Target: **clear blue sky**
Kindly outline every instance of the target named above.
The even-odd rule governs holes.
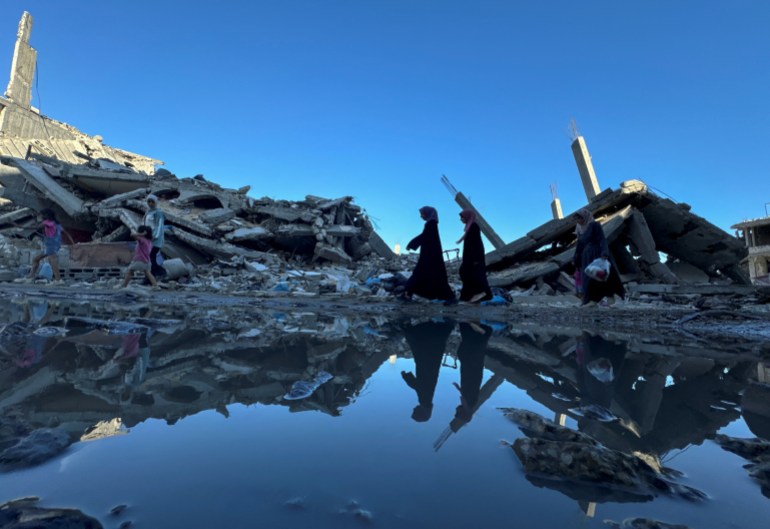
[[[574,117],[587,141],[602,188],[613,186],[635,177],[693,207],[693,211],[725,229],[744,218],[763,216],[770,175],[770,152],[765,135],[770,129],[770,2],[689,0],[634,2],[603,1],[305,0],[195,1],[3,0],[0,21],[0,84],[9,70],[17,24],[24,9],[34,16],[32,44],[38,51],[39,93],[32,100],[46,115],[69,123],[90,134],[101,134],[107,144],[164,160],[168,169],[183,177],[199,173],[228,187],[252,186],[252,195],[296,200],[310,194],[332,197],[349,194],[372,215],[388,244],[405,243],[422,229],[417,208],[431,204],[439,210],[444,248],[451,248],[461,232],[457,207],[439,181],[443,172],[472,200],[507,242],[550,218],[550,183],[556,183],[566,213],[584,205],[585,199],[569,146],[568,123]]]

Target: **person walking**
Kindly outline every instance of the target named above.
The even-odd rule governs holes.
[[[472,210],[463,210],[460,214],[460,219],[465,225],[464,232],[456,244],[463,243],[463,250],[462,261],[459,271],[460,278],[463,284],[460,294],[460,300],[475,303],[493,298],[492,293],[488,283],[486,271],[484,247],[479,226],[476,221],[476,213]]]
[[[47,208],[41,210],[43,238],[43,251],[35,256],[32,261],[32,265],[29,277],[33,281],[37,276],[41,261],[46,258],[51,266],[54,282],[61,282],[60,272],[58,264],[58,251],[60,250],[62,241],[62,226],[58,223],[53,210]]]
[[[133,258],[126,272],[121,288],[126,288],[133,277],[133,271],[143,272],[146,278],[153,287],[157,286],[157,282],[151,270],[150,255],[151,255],[152,245],[151,239],[152,235],[151,229],[147,226],[139,226],[137,232],[131,235],[137,240]]]
[[[166,271],[158,262],[158,257],[164,244],[165,216],[163,212],[158,206],[158,197],[153,194],[149,194],[146,199],[148,209],[143,218],[142,224],[149,227],[151,231],[152,247],[150,255],[150,260],[151,272],[154,277],[159,278],[165,275]]]
[[[456,297],[449,285],[438,228],[438,214],[434,207],[426,206],[419,210],[421,218],[425,221],[423,232],[407,244],[407,250],[420,250],[418,261],[406,285],[403,299],[410,300],[414,294],[430,300],[443,300],[448,304],[456,304]]]
[[[598,303],[605,297],[610,298],[614,303],[614,295],[618,295],[621,299],[625,299],[625,292],[616,268],[612,262],[606,238],[601,225],[595,221],[591,212],[584,208],[575,213],[577,241],[573,262],[579,275],[582,302],[584,306]],[[591,278],[584,270],[596,259],[603,259],[609,262],[609,274],[605,281]]]

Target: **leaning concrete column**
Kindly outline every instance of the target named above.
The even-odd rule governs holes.
[[[641,261],[646,264],[653,275],[666,283],[677,283],[678,279],[664,263],[660,262],[659,254],[652,234],[643,215],[640,211],[635,210],[631,217],[628,229],[628,234],[632,244],[636,249],[641,257]]]
[[[499,249],[505,246],[505,243],[486,221],[481,214],[463,194],[455,189],[446,176],[442,174],[442,181],[454,198],[457,204],[463,209],[471,210],[476,213],[476,221],[481,231],[496,249]]]
[[[585,141],[582,136],[577,136],[572,143],[571,147],[580,175],[587,199],[590,201],[601,192],[597,179]]]

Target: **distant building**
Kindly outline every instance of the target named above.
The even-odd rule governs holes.
[[[90,136],[69,125],[41,115],[39,110],[31,106],[32,92],[36,65],[37,51],[29,43],[32,27],[32,16],[25,11],[20,22],[14,52],[9,83],[4,96],[0,95],[0,156],[8,156],[28,159],[30,152],[74,164],[81,164],[93,160],[108,160],[116,164],[150,175],[154,173],[156,165],[163,165],[162,161],[108,146],[104,144],[101,136]]]
[[[730,227],[739,231],[739,235],[745,242],[748,252],[748,267],[750,276],[752,283],[770,284],[770,276],[768,272],[768,264],[770,261],[770,216],[767,217],[745,221]]]

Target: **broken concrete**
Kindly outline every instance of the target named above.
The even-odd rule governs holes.
[[[629,281],[671,284],[679,282],[679,278],[660,259],[660,252],[668,254],[670,259],[697,269],[711,282],[734,283],[740,285],[748,284],[748,278],[739,265],[746,255],[742,242],[689,211],[689,207],[654,195],[643,182],[634,180],[622,183],[619,190],[607,190],[599,194],[586,206],[603,226],[608,243],[622,280]],[[571,275],[571,263],[576,239],[574,214],[562,219],[553,219],[503,247],[487,254],[486,259],[490,277],[490,286],[527,288],[541,279],[558,292],[567,293],[571,290],[561,279],[560,271]]]
[[[579,501],[648,501],[660,494],[667,494],[693,501],[705,499],[703,492],[675,482],[669,477],[675,472],[662,468],[659,464],[639,455],[625,453],[602,446],[589,436],[554,423],[526,410],[504,409],[505,415],[521,427],[527,438],[518,438],[511,446],[524,467],[528,479],[538,485],[554,488]]]

